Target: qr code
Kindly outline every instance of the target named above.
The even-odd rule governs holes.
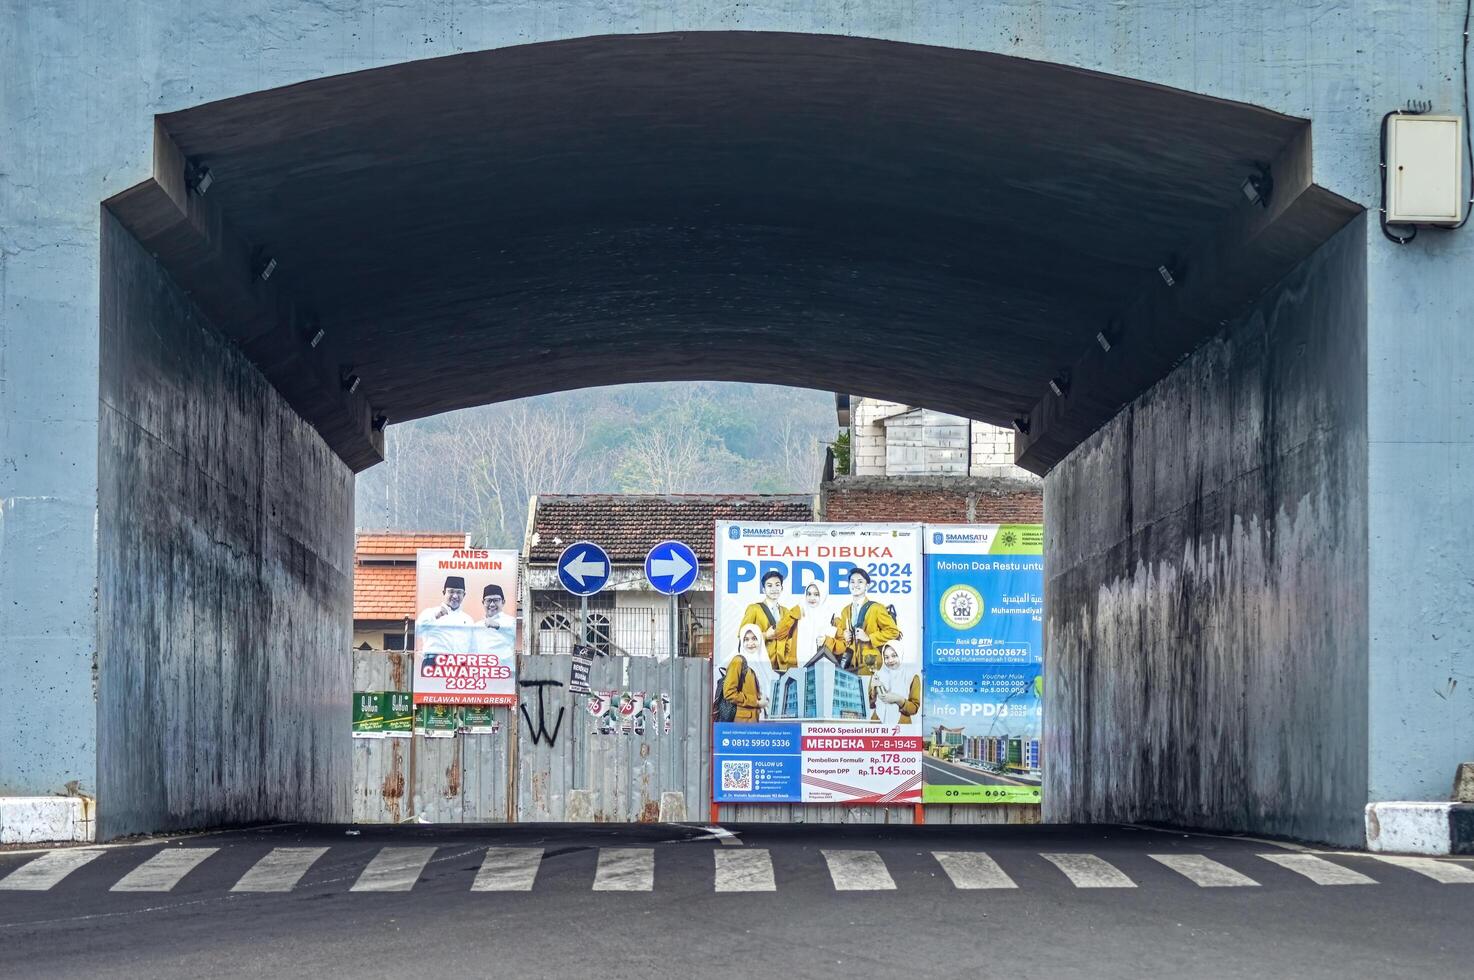
[[[723,760],[721,769],[722,789],[726,791],[743,792],[752,790],[752,761],[729,761]]]

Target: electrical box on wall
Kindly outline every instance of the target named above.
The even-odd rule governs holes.
[[[1457,116],[1399,114],[1387,121],[1386,222],[1396,224],[1454,225],[1461,221],[1467,195],[1463,186],[1463,119]]]

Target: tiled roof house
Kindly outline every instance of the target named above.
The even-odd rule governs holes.
[[[463,548],[468,546],[469,535],[463,532],[433,532],[363,531],[356,534],[354,580],[354,645],[380,646],[379,633],[402,633],[405,619],[416,616],[415,600],[416,550],[422,548]]]

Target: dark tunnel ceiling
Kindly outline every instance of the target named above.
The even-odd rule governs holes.
[[[414,62],[267,91],[163,116],[159,122],[186,156],[206,163],[216,179],[208,192],[238,235],[278,259],[280,281],[327,329],[332,357],[357,369],[372,405],[396,422],[469,405],[580,386],[665,379],[763,381],[886,396],[1004,423],[1034,403],[1055,371],[1079,358],[1105,320],[1139,293],[1154,269],[1243,204],[1238,187],[1252,160],[1272,160],[1305,123],[1259,109],[1087,72],[988,54],[833,36],[700,33],[581,39]]]

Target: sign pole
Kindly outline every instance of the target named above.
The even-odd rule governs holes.
[[[677,594],[671,594],[669,598],[670,614],[669,634],[670,638],[670,680],[668,688],[669,704],[664,706],[666,711],[662,722],[670,725],[669,733],[662,733],[671,746],[669,767],[667,771],[671,780],[675,781],[678,762],[677,736],[674,715],[677,695],[679,611]],[[683,791],[684,787],[681,779],[678,784]]]
[[[679,596],[694,585],[699,574],[699,561],[694,550],[683,542],[668,540],[654,545],[646,556],[645,575],[652,589],[669,597],[669,680],[666,690],[657,693],[670,700],[662,706],[667,710],[663,722],[669,725],[669,733],[661,733],[669,744],[669,756],[664,761],[665,773],[661,790],[685,792],[684,756],[681,735],[676,723],[676,704],[682,700],[679,689],[683,675],[678,662],[680,639],[680,621]]]
[[[579,736],[579,732],[583,725],[583,713],[574,710],[570,732],[573,760],[571,789],[583,789],[583,763]],[[588,638],[588,595],[580,595],[580,603],[578,637],[579,646],[587,650]],[[574,694],[574,699],[581,696]]]

